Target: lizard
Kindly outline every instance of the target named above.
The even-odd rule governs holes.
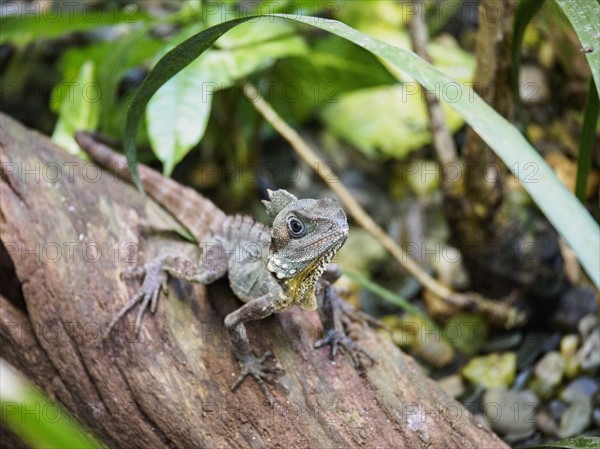
[[[235,391],[249,375],[256,381],[270,405],[274,407],[274,399],[265,382],[276,383],[272,376],[282,372],[282,368],[268,366],[265,362],[273,356],[269,350],[258,357],[252,350],[244,324],[249,321],[262,319],[296,305],[307,311],[318,309],[323,329],[323,337],[314,344],[315,348],[331,345],[330,357],[335,359],[339,346],[349,353],[356,368],[363,374],[365,368],[361,356],[374,363],[373,357],[353,341],[337,323],[341,314],[345,319],[356,312],[352,306],[342,300],[332,285],[341,274],[337,266],[328,263],[348,238],[349,227],[345,213],[340,204],[332,198],[314,199],[299,199],[285,190],[268,191],[269,200],[263,200],[271,223],[269,227],[247,216],[227,215],[209,200],[194,190],[164,176],[147,166],[139,163],[139,177],[145,192],[172,215],[201,245],[203,251],[199,262],[169,254],[162,255],[140,266],[124,270],[122,277],[141,278],[141,287],[118,312],[108,326],[105,335],[109,334],[114,325],[130,310],[139,303],[135,327],[136,335],[140,329],[142,318],[147,309],[154,313],[161,293],[168,294],[167,282],[170,277],[203,284],[210,284],[227,275],[232,292],[245,304],[226,316],[224,320],[241,373],[231,387]],[[75,137],[80,147],[98,164],[125,181],[132,182],[125,157],[115,152],[93,133],[78,132]],[[358,311],[362,321],[372,321]]]

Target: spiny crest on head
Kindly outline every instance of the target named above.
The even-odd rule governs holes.
[[[298,201],[296,197],[285,190],[281,189],[274,191],[268,189],[267,192],[268,192],[269,200],[264,200],[262,201],[266,208],[271,221],[272,222],[281,210],[294,201]]]

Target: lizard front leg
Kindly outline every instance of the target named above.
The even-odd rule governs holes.
[[[357,313],[354,309],[342,299],[331,284],[340,277],[341,273],[336,265],[330,265],[317,284],[315,294],[317,298],[319,314],[322,323],[323,331],[323,338],[319,340],[315,343],[315,348],[320,348],[326,345],[330,345],[331,349],[330,355],[333,360],[338,353],[338,347],[342,347],[351,356],[354,366],[362,372],[365,368],[363,363],[361,357],[366,357],[371,363],[375,362],[374,358],[365,350],[355,343],[356,342],[345,333],[344,326],[339,325],[340,321],[348,321]]]
[[[246,304],[225,317],[224,324],[230,335],[236,357],[241,369],[240,375],[231,387],[232,390],[236,390],[241,384],[247,376],[252,376],[261,388],[271,407],[274,405],[274,399],[265,382],[276,383],[268,374],[276,374],[282,372],[282,369],[278,367],[273,368],[265,366],[265,362],[271,355],[270,351],[265,352],[260,358],[254,355],[251,349],[244,323],[250,321],[262,319],[274,313],[275,309],[273,298],[271,294],[267,294],[251,301]]]
[[[219,243],[207,249],[202,256],[202,260],[200,264],[186,258],[168,255],[156,258],[141,266],[126,270],[120,274],[125,278],[139,277],[143,278],[142,284],[139,290],[117,314],[107,328],[105,334],[106,338],[116,323],[132,308],[138,303],[141,303],[135,322],[135,333],[138,334],[145,311],[150,307],[151,314],[155,312],[161,291],[166,295],[168,294],[167,283],[169,276],[195,283],[209,284],[223,277],[227,271],[227,262],[222,244]]]

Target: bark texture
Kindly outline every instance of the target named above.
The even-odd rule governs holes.
[[[179,225],[160,208],[130,186],[115,179],[88,162],[65,153],[44,136],[27,129],[7,116],[0,115],[1,194],[0,237],[5,248],[0,273],[0,302],[1,356],[62,404],[112,448],[217,448],[262,447],[319,448],[346,447],[383,448],[503,448],[507,447],[485,424],[478,421],[423,374],[415,362],[371,329],[356,327],[359,342],[379,360],[362,378],[343,354],[332,364],[326,349],[314,350],[312,344],[321,335],[316,313],[294,309],[248,326],[250,339],[257,353],[271,349],[286,372],[280,379],[288,391],[274,390],[277,405],[271,410],[257,385],[247,380],[235,394],[229,388],[239,371],[222,323],[225,315],[240,306],[224,281],[208,288],[171,281],[169,298],[161,298],[156,314],[145,316],[139,338],[132,333],[135,308],[105,341],[101,333],[139,284],[119,280],[120,271],[168,249],[198,255],[199,248],[178,236]]]

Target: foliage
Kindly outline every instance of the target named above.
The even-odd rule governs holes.
[[[544,449],[551,448],[574,449],[595,449],[600,447],[600,437],[582,436],[577,437],[569,438],[562,440],[544,444],[540,445],[528,446],[523,449]]]
[[[496,112],[483,100],[464,85],[448,77],[413,53],[384,43],[334,20],[296,16],[276,15],[279,17],[311,25],[345,38],[371,52],[399,69],[407,72],[421,84],[432,89],[436,85],[456,87],[457,96],[452,98],[442,96],[486,142],[520,181],[549,220],[572,247],[585,270],[596,285],[600,287],[600,261],[597,256],[600,252],[600,229],[585,209],[557,178],[549,166],[539,154],[514,127]],[[189,38],[169,52],[159,61],[140,87],[129,109],[126,122],[125,149],[131,167],[136,167],[135,138],[146,105],[155,92],[174,75],[178,73],[213,44],[222,34],[244,22],[258,18],[247,17],[224,22],[207,29]],[[537,168],[537,177],[531,180],[524,170],[528,165]],[[261,20],[270,20],[272,16],[262,16]],[[137,181],[137,172],[134,168],[132,172]]]
[[[61,449],[86,448],[105,448],[100,442],[80,426],[76,419],[71,415],[60,405],[50,400],[47,396],[19,377],[18,373],[5,362],[0,361],[1,382],[0,399],[1,418],[3,423],[7,423],[15,434],[30,447],[34,449],[50,448]]]

